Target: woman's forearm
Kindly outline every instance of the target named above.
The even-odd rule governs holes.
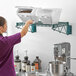
[[[21,37],[25,36],[28,31],[29,25],[33,23],[33,21],[32,20],[28,20],[24,26],[21,32],[19,33],[21,33]]]
[[[28,31],[29,24],[25,24],[25,25],[22,30],[21,33],[21,38],[22,36],[23,38],[24,34],[25,36]]]

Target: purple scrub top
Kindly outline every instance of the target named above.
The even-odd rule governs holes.
[[[18,33],[16,34],[15,34],[11,36],[7,36],[3,37],[0,33],[0,76],[16,76],[15,70],[14,67],[14,63],[13,50],[14,45],[20,42],[21,42],[21,35],[22,34]]]

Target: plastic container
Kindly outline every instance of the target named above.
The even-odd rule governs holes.
[[[57,24],[59,20],[61,11],[61,9],[55,8],[51,9],[37,9],[36,14],[36,15],[40,20],[43,24]]]
[[[38,21],[40,21],[44,24],[57,24],[59,21],[61,11],[62,10],[58,8],[44,9],[40,8],[28,7],[16,7],[18,8],[17,13],[20,18],[23,22],[25,22],[29,19],[35,20],[34,21],[34,23],[38,23]]]
[[[20,18],[23,22],[25,22],[30,19],[35,20],[33,21],[37,23],[39,19],[38,18],[36,15],[36,8],[30,7],[29,7],[25,6],[27,7],[16,7],[18,8],[17,13]]]

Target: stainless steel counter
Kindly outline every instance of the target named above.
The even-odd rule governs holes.
[[[36,76],[36,74],[34,73],[27,73],[21,72],[15,75],[18,76]]]
[[[18,76],[51,76],[51,74],[46,73],[42,72],[44,73],[27,73],[21,72],[15,75]],[[69,74],[69,76],[76,76],[76,75]]]

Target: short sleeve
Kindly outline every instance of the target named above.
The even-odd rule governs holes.
[[[16,44],[21,42],[21,34],[20,33],[16,33],[16,34],[9,36],[4,37],[5,41],[7,42],[9,46],[12,46]]]

